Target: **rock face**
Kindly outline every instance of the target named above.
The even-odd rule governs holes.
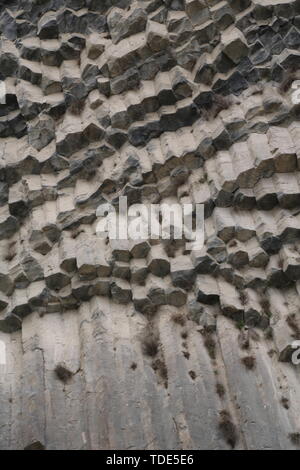
[[[205,1],[201,0],[106,0],[30,1],[14,0],[0,3],[0,78],[5,84],[5,97],[1,96],[0,117],[0,449],[296,449],[300,441],[299,367],[292,362],[293,341],[300,340],[300,152],[299,95],[294,87],[300,63],[300,0]],[[204,204],[205,246],[198,252],[187,250],[182,240],[105,241],[96,235],[98,205],[109,202],[116,207],[119,196],[127,196],[129,203],[156,203]]]

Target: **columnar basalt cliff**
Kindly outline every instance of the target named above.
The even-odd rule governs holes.
[[[3,363],[0,367],[0,449],[296,449],[300,444],[300,367],[292,362],[292,342],[300,339],[300,115],[297,82],[300,77],[300,0],[2,0],[0,7],[0,86],[4,93],[0,107],[0,336]],[[96,235],[96,208],[105,201],[116,205],[120,196],[127,196],[129,203],[203,203],[205,208],[205,246],[200,252],[187,251],[184,240],[148,240],[141,242],[103,240]]]

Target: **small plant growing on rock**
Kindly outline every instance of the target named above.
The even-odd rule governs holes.
[[[293,444],[297,446],[300,446],[300,433],[298,432],[293,432],[295,433],[290,433],[289,436],[290,439]]]
[[[222,398],[225,394],[225,388],[219,381],[216,385],[216,391],[220,398]]]
[[[159,350],[159,334],[157,330],[151,321],[150,321],[144,329],[142,333],[140,338],[142,349],[143,354],[150,357],[153,357],[157,355]]]
[[[239,320],[236,322],[237,329],[238,328],[240,330],[241,330],[245,327],[245,323],[243,319]]]
[[[275,349],[270,349],[268,352],[269,357],[271,358],[278,353],[277,352]]]
[[[209,355],[211,359],[215,359],[216,357],[216,343],[211,333],[207,331],[204,331],[204,345],[207,350]]]
[[[234,424],[231,419],[229,412],[226,410],[221,410],[220,415],[219,428],[224,438],[228,445],[230,445],[232,449],[236,447],[235,446],[237,441],[237,433],[236,428]]]
[[[251,356],[247,356],[243,358],[242,357],[241,361],[245,366],[248,370],[252,370],[254,369],[256,364],[256,360],[255,357]]]
[[[153,337],[148,337],[150,338],[144,338],[142,346],[143,352],[146,356],[154,357],[158,352],[158,344],[157,340]]]
[[[272,327],[269,326],[264,332],[264,335],[265,339],[271,340],[272,338],[273,340],[273,331]]]
[[[186,318],[183,314],[179,313],[176,313],[172,315],[172,321],[177,324],[181,326],[184,326],[186,322]]]
[[[270,303],[269,298],[268,300],[265,296],[261,301],[260,304],[265,314],[269,316],[271,315],[270,307]]]
[[[190,373],[189,374],[193,381],[194,380],[196,379],[196,373],[192,370],[188,372]]]
[[[239,296],[240,300],[242,305],[246,305],[249,299],[248,298],[248,294],[244,291],[240,291]]]
[[[260,337],[259,333],[252,328],[250,328],[249,331],[249,337],[253,340],[257,342],[260,341]]]
[[[71,238],[73,239],[76,239],[81,233],[85,233],[85,231],[83,230],[79,230],[78,229],[74,230],[71,234]]]
[[[280,401],[282,405],[285,409],[289,409],[290,407],[289,399],[283,396],[282,396]]]
[[[241,349],[249,349],[250,345],[249,334],[249,330],[246,330],[242,329],[239,334],[238,337],[238,343]]]
[[[289,314],[286,319],[286,321],[290,328],[293,330],[294,334],[293,336],[296,338],[299,338],[300,336],[300,330],[298,325],[296,321],[296,316],[294,312],[293,314]]]
[[[167,388],[168,384],[168,372],[167,367],[164,361],[163,360],[158,358],[154,362],[153,360],[152,367],[154,371],[156,371],[164,382],[165,387]]]
[[[186,351],[182,351],[182,352],[184,356],[187,360],[190,358],[190,353]]]
[[[54,370],[55,373],[58,379],[65,383],[69,381],[73,375],[73,373],[69,370],[66,368],[64,364],[60,363],[61,364],[57,364]]]

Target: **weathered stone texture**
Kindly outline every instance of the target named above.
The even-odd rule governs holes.
[[[299,296],[300,292],[300,139],[299,104],[295,100],[294,82],[300,79],[300,0],[226,1],[105,0],[29,1],[16,0],[0,4],[0,78],[6,85],[0,108],[0,347],[0,449],[295,449],[298,443],[289,436],[300,434],[299,368],[291,362],[293,340],[300,340]],[[182,240],[105,241],[96,236],[96,207],[108,201],[117,207],[119,196],[127,196],[129,203],[204,203],[205,241],[203,249],[191,252]],[[1,361],[5,344],[6,364]],[[230,428],[234,437],[223,434]]]

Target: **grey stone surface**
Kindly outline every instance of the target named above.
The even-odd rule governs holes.
[[[109,0],[17,1],[0,4],[0,80],[5,81],[4,102],[0,104],[0,449],[171,449],[296,449],[299,435],[299,366],[292,363],[293,341],[300,340],[299,302],[300,286],[300,182],[299,175],[300,147],[299,105],[295,102],[295,83],[299,78],[299,2],[284,0],[176,1]],[[191,251],[182,238],[125,240],[100,239],[96,233],[98,205],[109,202],[118,209],[119,196],[127,196],[129,205],[141,203],[190,204],[193,212],[197,203],[204,204],[204,247]]]

